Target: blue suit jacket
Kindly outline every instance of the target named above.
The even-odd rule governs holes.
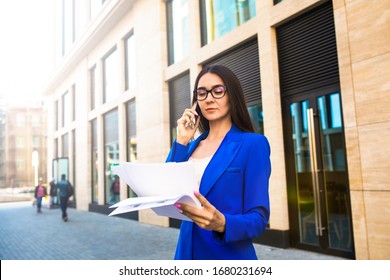
[[[207,198],[209,202],[225,215],[226,221],[226,230],[224,234],[202,229],[192,222],[182,221],[178,243],[176,250],[175,259],[257,259],[251,239],[258,236],[265,230],[269,217],[269,203],[268,184],[271,171],[270,156],[270,146],[265,136],[259,134],[243,132],[234,125],[227,134],[205,170],[200,185],[200,193]],[[167,158],[167,162],[180,162],[187,161],[201,140],[206,139],[208,131],[186,146],[180,144],[175,141]]]

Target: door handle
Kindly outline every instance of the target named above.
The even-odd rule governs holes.
[[[320,208],[320,197],[319,180],[318,171],[319,173],[317,162],[317,154],[315,137],[314,120],[314,113],[312,108],[307,109],[308,131],[308,135],[310,154],[311,163],[312,171],[312,182],[314,201],[315,226],[316,230],[316,236],[322,236],[322,230],[323,232],[322,224]]]

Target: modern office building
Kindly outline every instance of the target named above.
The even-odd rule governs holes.
[[[256,242],[285,248],[292,247],[355,259],[390,259],[390,166],[388,141],[390,134],[389,72],[390,66],[390,1],[340,0],[135,0],[78,1],[56,0],[56,69],[44,92],[48,111],[48,163],[49,177],[66,173],[76,188],[76,205],[78,209],[109,213],[108,206],[114,202],[110,192],[113,175],[110,167],[123,161],[155,163],[164,162],[175,135],[177,118],[191,105],[192,88],[197,74],[205,65],[222,64],[231,68],[242,82],[248,108],[257,132],[266,134],[271,146],[272,174],[270,180],[271,217],[266,231]],[[178,221],[158,216],[148,209],[127,216],[138,221],[166,226],[177,226]],[[122,181],[120,200],[134,195]]]

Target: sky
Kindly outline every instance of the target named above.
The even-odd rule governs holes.
[[[54,66],[53,62],[54,56],[53,45],[54,47],[53,34],[53,10],[52,8],[53,0],[0,0],[0,96],[6,96],[11,104],[20,104],[39,99],[43,89],[48,82]]]

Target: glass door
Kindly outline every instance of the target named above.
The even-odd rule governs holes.
[[[354,258],[348,180],[344,134],[342,119],[340,93],[335,93],[323,95],[315,95],[285,98],[285,104],[284,108],[287,172],[289,195],[290,220],[293,234],[292,239],[297,247],[305,247],[320,252]]]

